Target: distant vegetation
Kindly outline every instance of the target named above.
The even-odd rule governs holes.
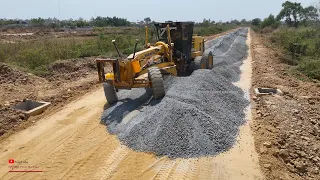
[[[263,33],[268,33],[272,32],[271,39],[274,44],[281,47],[286,53],[286,57],[283,58],[283,62],[287,63],[294,66],[294,70],[297,70],[305,74],[311,78],[320,80],[320,9],[313,6],[304,7],[299,3],[287,1],[282,4],[282,9],[277,16],[271,15],[263,20],[257,18],[252,20],[252,28],[256,31]]]
[[[136,38],[141,40],[138,45],[138,49],[142,49],[143,45],[143,36],[144,38],[143,29],[139,28],[131,28],[129,29],[118,29],[119,34],[111,34],[102,29],[98,29],[98,36],[87,38],[57,38],[14,43],[0,44],[0,62],[4,62],[15,66],[39,75],[47,73],[47,67],[53,62],[59,60],[95,56],[103,55],[111,57],[115,57],[117,56],[115,52],[114,47],[111,41],[115,39],[119,48],[123,54],[128,54],[132,53]]]
[[[245,20],[241,21],[241,22],[237,20],[233,20],[229,22],[218,22],[212,21],[209,19],[204,19],[203,22],[195,24],[194,33],[202,36],[206,36],[211,35],[218,34],[242,25],[244,26],[250,24]]]
[[[12,27],[9,25],[17,25],[31,27],[40,27],[55,28],[59,29],[64,27],[71,28],[93,27],[94,36],[86,37],[56,38],[35,40],[10,43],[0,44],[0,62],[4,62],[33,73],[39,75],[47,73],[48,66],[54,61],[68,59],[104,55],[102,56],[116,57],[115,49],[111,41],[115,39],[119,48],[124,55],[132,54],[136,40],[136,39],[140,39],[137,49],[142,50],[145,36],[143,26],[131,27],[136,25],[129,22],[127,19],[115,17],[99,17],[89,19],[89,21],[82,18],[75,20],[71,19],[67,20],[59,20],[55,18],[44,19],[42,18],[37,18],[26,20],[17,20],[0,19],[0,26]],[[151,23],[151,18],[145,18],[145,21],[138,22],[141,24],[147,24]]]
[[[139,50],[143,49],[145,36],[144,26],[153,26],[154,20],[153,22],[149,16],[137,23],[131,23],[125,19],[116,17],[99,17],[99,16],[88,21],[81,18],[77,20],[60,20],[53,18],[46,19],[36,18],[28,20],[12,20],[0,19],[0,26],[18,24],[23,26],[55,28],[69,27],[70,28],[93,27],[94,35],[89,37],[54,38],[42,40],[43,39],[10,43],[0,44],[0,62],[4,62],[33,73],[39,75],[47,73],[48,66],[54,61],[68,59],[95,56],[101,55],[111,57],[117,57],[113,44],[110,42],[115,39],[119,48],[124,55],[128,55],[132,53],[134,48],[135,40],[139,38],[138,49]],[[241,20],[242,21],[234,20],[227,22],[217,22],[205,19],[204,18],[203,22],[195,23],[194,33],[203,36],[217,34],[229,30],[238,26],[245,26],[250,25],[251,21]],[[149,28],[150,41],[154,41],[156,40],[153,28]]]
[[[0,19],[0,25],[25,25],[43,27],[59,28],[64,27],[69,27],[73,28],[78,27],[84,27],[93,26],[100,27],[113,26],[117,27],[122,26],[130,26],[131,23],[126,19],[125,18],[113,17],[104,17],[98,16],[98,17],[87,20],[80,18],[76,20],[72,19],[66,20],[59,20],[56,18],[50,18],[46,19],[40,18],[35,18],[27,20],[22,20],[18,19],[12,20],[14,19]]]

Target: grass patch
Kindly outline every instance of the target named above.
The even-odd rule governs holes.
[[[290,28],[284,27],[277,30],[271,37],[271,41],[285,50],[286,56],[281,60],[285,63],[295,66],[296,69],[311,78],[320,80],[320,28],[300,27],[302,28]]]
[[[310,78],[306,75],[302,73],[302,72],[298,70],[296,66],[292,66],[287,69],[286,70],[286,71],[289,75],[294,77],[298,79],[298,80],[305,81],[311,81],[311,78]]]
[[[297,67],[297,71],[298,70],[305,74],[309,77],[311,78],[320,80],[320,59],[314,59],[304,58],[299,64]]]
[[[55,61],[59,60],[104,55],[113,56],[117,56],[113,44],[110,42],[115,39],[120,50],[125,56],[133,52],[135,42],[136,39],[140,39],[138,46],[138,50],[143,49],[144,35],[140,29],[136,29],[130,33],[124,34],[113,34],[105,33],[102,29],[98,36],[89,38],[78,39],[77,37],[73,38],[60,38],[13,43],[0,45],[0,61],[38,75],[41,75],[47,73],[48,66]]]

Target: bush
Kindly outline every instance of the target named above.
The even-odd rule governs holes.
[[[17,53],[15,57],[23,67],[33,70],[40,66],[44,65],[48,65],[50,61],[49,57],[46,53],[44,49],[40,49],[25,49]]]
[[[255,25],[251,26],[251,29],[256,32],[259,33],[260,33],[261,29],[260,26],[253,26]]]
[[[269,26],[267,27],[266,27],[262,29],[261,28],[261,33],[272,33],[275,29]]]
[[[282,28],[275,32],[271,38],[271,41],[282,47],[285,51],[287,55],[285,58],[282,58],[282,61],[288,64],[293,65],[297,65],[297,70],[305,74],[311,78],[320,79],[320,31],[313,28],[308,28],[302,27],[300,28]]]
[[[320,80],[320,59],[318,59],[304,58],[299,64],[297,68],[297,69],[311,78]]]
[[[276,33],[275,32],[271,38],[272,41],[282,46],[286,51],[292,55],[294,53],[298,53],[301,57],[301,55],[308,56],[313,56],[320,57],[320,32],[315,30],[316,29],[308,28],[297,28],[299,29],[291,28],[283,28],[279,29]]]

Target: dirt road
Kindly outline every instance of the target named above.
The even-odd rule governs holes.
[[[71,103],[67,105],[60,111],[39,121],[33,126],[10,137],[0,144],[0,179],[263,179],[258,163],[258,158],[253,143],[253,139],[250,127],[251,121],[251,112],[247,110],[247,123],[241,127],[238,142],[231,150],[215,157],[208,157],[188,159],[170,159],[166,157],[156,157],[152,154],[136,152],[120,144],[116,136],[110,135],[107,131],[105,126],[99,123],[101,115],[104,109],[105,102],[103,90],[99,88]],[[238,86],[248,92],[251,84],[251,59],[250,55],[241,67],[242,73]],[[21,166],[11,170],[26,171],[44,171],[42,172],[9,172],[10,168],[8,162],[9,158],[16,161],[15,166]],[[248,43],[250,48],[250,37]]]

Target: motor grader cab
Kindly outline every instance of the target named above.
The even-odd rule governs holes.
[[[193,34],[194,22],[171,22],[169,21],[164,23],[156,23],[155,25],[157,37],[159,41],[163,41],[168,44],[167,37],[167,26],[171,27],[170,28],[171,41],[174,45],[173,50],[173,60],[176,64],[178,73],[182,74],[188,71],[192,71],[196,69],[212,69],[213,57],[211,51],[207,56],[203,57],[205,49],[205,42],[204,37],[195,35]]]
[[[199,36],[193,36],[193,29],[194,23],[190,22],[167,22],[165,23],[156,23],[155,25],[158,41],[153,45],[148,44],[148,30],[146,27],[146,49],[145,49],[136,53],[137,43],[135,44],[134,53],[125,58],[123,58],[120,53],[115,40],[112,41],[119,56],[117,59],[96,59],[99,77],[99,81],[103,83],[106,98],[109,104],[115,104],[118,100],[116,93],[119,89],[146,88],[151,88],[155,99],[162,98],[165,94],[163,78],[163,74],[170,74],[176,76],[179,74],[191,69],[206,69],[212,67],[208,64],[212,63],[212,57],[210,58],[202,56],[204,51],[204,38]]]

